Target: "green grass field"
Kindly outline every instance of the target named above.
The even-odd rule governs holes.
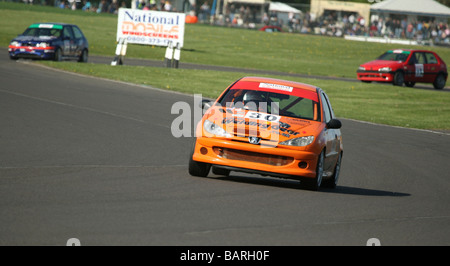
[[[181,54],[181,61],[202,64],[232,66],[251,69],[272,70],[290,73],[355,78],[358,65],[375,58],[386,50],[399,47],[395,45],[379,44],[347,41],[342,39],[298,34],[278,33],[272,34],[250,30],[187,24],[185,35],[185,44]],[[336,113],[339,117],[413,128],[450,130],[450,94],[447,89],[440,91],[416,88],[396,87],[391,85],[296,78],[281,76],[270,76],[277,78],[288,79],[316,85],[324,89],[329,95]],[[228,85],[238,78],[249,74],[212,71],[143,67],[84,64],[73,62],[38,62],[47,66],[90,75],[140,84],[192,94],[201,93],[207,97],[215,97]],[[113,59],[116,46],[115,37],[117,21],[116,15],[88,13],[80,11],[62,10],[52,7],[46,7],[0,2],[0,46],[7,47],[9,41],[31,24],[37,22],[61,22],[78,24],[90,42],[90,54],[109,56]],[[166,49],[159,47],[128,45],[127,57],[163,60]],[[450,49],[435,47],[424,47],[438,53],[446,62],[450,63]]]

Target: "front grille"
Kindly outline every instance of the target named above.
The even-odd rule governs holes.
[[[259,153],[232,149],[217,147],[213,147],[214,152],[220,157],[231,160],[235,160],[251,162],[260,163],[275,166],[282,166],[287,165],[293,162],[295,160],[291,157],[284,156],[274,155]]]
[[[37,43],[29,42],[23,42],[22,41],[21,46],[36,47]]]

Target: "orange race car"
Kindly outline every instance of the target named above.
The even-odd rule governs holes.
[[[342,137],[340,132],[341,122],[335,118],[329,99],[323,90],[314,86],[290,81],[257,77],[245,77],[238,80],[231,85],[212,103],[203,101],[202,108],[207,109],[196,129],[196,136],[189,161],[189,173],[194,176],[207,177],[211,168],[214,174],[228,176],[231,171],[245,172],[290,179],[300,180],[300,184],[307,189],[316,190],[321,186],[334,188],[338,181],[343,151]]]

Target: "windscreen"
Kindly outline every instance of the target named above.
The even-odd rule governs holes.
[[[219,103],[224,107],[231,108],[240,108],[260,112],[264,112],[277,115],[319,121],[318,110],[318,102],[311,99],[306,98],[294,95],[273,92],[271,91],[265,91],[249,89],[231,89],[220,99]]]
[[[380,60],[394,61],[398,61],[405,62],[407,59],[410,53],[409,51],[405,51],[399,50],[400,51],[394,50],[393,51],[389,51],[385,53],[378,58]]]
[[[41,36],[54,37],[59,37],[61,34],[61,30],[59,29],[38,28],[33,28],[30,27],[29,29],[28,27],[22,35],[24,36],[43,37]]]

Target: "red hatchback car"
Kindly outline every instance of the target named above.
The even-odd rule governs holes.
[[[409,87],[413,87],[416,82],[423,83],[432,83],[435,89],[444,89],[448,75],[446,63],[434,52],[425,50],[397,49],[387,51],[376,60],[365,63],[359,66],[357,73],[357,78],[364,82],[370,82],[374,81],[379,82],[389,82],[401,87],[404,84]]]

